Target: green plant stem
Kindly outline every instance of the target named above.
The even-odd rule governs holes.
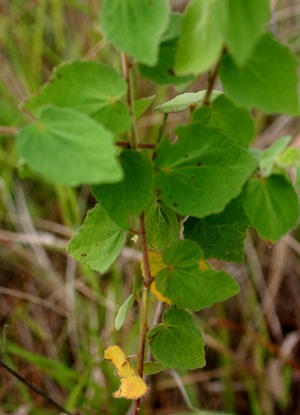
[[[139,344],[138,359],[137,372],[140,377],[143,377],[144,367],[145,347],[147,331],[148,331],[148,323],[147,321],[148,309],[149,291],[152,280],[148,253],[147,246],[146,232],[145,223],[145,216],[143,211],[140,217],[140,234],[142,249],[144,268],[144,279],[141,304],[140,329],[140,335]],[[138,414],[140,406],[140,399],[134,401],[134,405],[133,414],[136,415]]]
[[[126,54],[122,53],[121,56],[122,66],[124,79],[127,84],[127,102],[129,109],[131,118],[132,126],[132,132],[131,136],[132,140],[132,147],[138,151],[138,144],[139,142],[138,133],[135,116],[134,111],[134,85],[133,74],[132,70],[133,66]]]
[[[167,121],[168,115],[169,115],[168,113],[164,113],[163,120],[163,122],[160,128],[159,129],[157,143],[158,144],[161,140],[163,136]]]
[[[205,106],[209,105],[212,92],[213,92],[214,87],[217,80],[219,70],[221,61],[221,58],[223,54],[223,50],[220,58],[213,71],[209,77],[208,82],[208,87],[205,95],[202,102],[202,105]]]

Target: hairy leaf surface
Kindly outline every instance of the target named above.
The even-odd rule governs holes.
[[[180,307],[194,310],[198,310],[210,306],[216,302],[224,301],[239,292],[239,286],[232,277],[223,271],[217,271],[213,269],[203,270],[199,270],[199,261],[203,256],[203,252],[199,246],[194,242],[185,240],[172,243],[163,253],[163,261],[168,267],[159,271],[156,277],[156,286],[159,291],[174,304]]]
[[[146,211],[145,220],[146,218],[146,228],[148,249],[154,251],[160,251],[165,248],[165,246],[179,238],[180,228],[179,221],[175,212],[170,208],[161,203],[163,202],[155,200],[151,205]]]
[[[50,106],[42,109],[37,115],[37,122],[22,129],[17,136],[17,147],[20,154],[33,170],[51,182],[66,185],[75,186],[86,183],[90,184],[103,182],[110,183],[120,181],[123,176],[122,170],[115,156],[116,148],[113,143],[113,134],[107,130],[88,116],[72,109],[61,108]]]
[[[197,242],[203,250],[205,258],[214,258],[232,262],[243,262],[244,258],[244,240],[247,234],[247,228],[249,225],[249,220],[243,210],[241,203],[235,199],[227,205],[224,211],[216,215],[211,215],[201,219],[190,217],[184,222],[184,232],[185,238]]]
[[[208,126],[217,128],[225,135],[234,140],[239,144],[243,146],[248,147],[252,140],[255,134],[254,122],[248,110],[234,105],[225,95],[221,95],[212,101],[210,106],[201,107],[193,113],[193,121],[202,123]]]
[[[128,150],[124,150],[120,156],[120,161],[124,171],[124,177],[122,181],[112,184],[106,184],[94,186],[92,190],[94,195],[106,210],[110,217],[115,221],[117,225],[126,230],[130,227],[129,215],[139,215],[147,206],[150,202],[153,195],[153,174],[151,161],[139,152]]]
[[[60,107],[68,107],[84,113],[96,120],[115,133],[125,132],[130,127],[130,115],[127,107],[123,102],[119,101],[125,94],[127,86],[124,80],[120,74],[113,69],[94,62],[74,62],[58,66],[54,71],[50,82],[45,85],[38,94],[34,96],[25,104],[25,108],[35,114],[43,106],[50,104]]]
[[[157,155],[156,164],[158,171],[156,179],[156,185],[160,189],[163,201],[177,212],[183,215],[190,215],[201,218],[222,211],[229,201],[238,195],[247,179],[256,167],[256,160],[247,150],[239,146],[232,140],[224,136],[216,129],[205,127],[199,123],[195,123],[176,129],[179,139],[175,144],[171,144],[168,139],[164,139],[157,149]]]
[[[96,207],[89,211],[83,224],[72,238],[68,246],[68,251],[78,262],[89,265],[94,270],[103,273],[109,268],[119,255],[125,243],[126,237],[126,233],[113,222],[103,208],[99,204]]]
[[[196,327],[190,314],[183,310],[171,308],[164,313],[163,322],[149,331],[148,335],[149,345],[152,353],[156,360],[166,367],[171,368],[193,369],[205,366],[204,343],[201,331]]]

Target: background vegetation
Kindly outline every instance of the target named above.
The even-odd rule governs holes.
[[[87,267],[76,264],[65,252],[65,247],[71,235],[81,222],[87,209],[96,203],[87,187],[73,189],[49,185],[29,173],[18,161],[11,128],[1,128],[0,141],[0,328],[8,323],[5,360],[9,365],[68,409],[79,414],[125,414],[129,407],[128,401],[113,399],[111,395],[119,383],[110,365],[102,361],[103,349],[110,344],[118,343],[130,354],[137,349],[138,325],[134,308],[121,331],[114,331],[114,320],[119,307],[131,292],[133,275],[140,273],[140,254],[133,242],[123,252],[117,265],[101,278]],[[230,265],[229,272],[236,277],[241,286],[241,293],[226,303],[197,314],[205,335],[207,362],[206,368],[192,373],[180,371],[181,379],[175,371],[167,371],[153,377],[152,392],[144,409],[144,414],[172,414],[189,411],[193,406],[243,415],[283,415],[300,413],[300,363],[299,358],[300,316],[300,251],[299,234],[295,232],[273,247],[261,242],[253,232],[246,240],[246,262],[242,265]],[[52,68],[63,61],[82,58],[110,64],[119,70],[121,65],[118,54],[102,39],[98,22],[99,0],[0,0],[0,126],[23,126],[27,116],[19,110],[20,104],[49,78]],[[40,397],[32,392],[5,371],[0,369],[0,415],[53,414],[57,412]],[[300,57],[300,6],[297,0],[273,1],[273,17],[270,29]],[[279,137],[288,134],[293,137],[293,145],[300,147],[299,121],[286,116],[267,117],[257,111],[255,118],[258,135],[256,146],[262,149]],[[160,87],[157,91],[152,84],[140,79],[137,93],[139,97],[156,94],[155,105],[177,94],[173,88]],[[138,127],[143,135],[152,135],[161,121],[161,114],[154,114],[150,111]],[[169,131],[185,114],[171,116],[167,126]],[[202,79],[188,90],[205,89],[207,79]],[[173,1],[174,8],[182,9],[184,1]]]

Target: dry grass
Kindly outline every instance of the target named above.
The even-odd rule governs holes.
[[[121,332],[114,331],[114,319],[119,306],[131,292],[133,275],[139,273],[139,251],[127,248],[111,271],[101,278],[87,268],[79,265],[66,255],[65,247],[72,232],[81,222],[87,208],[95,204],[87,188],[73,190],[48,185],[35,176],[30,176],[18,163],[13,136],[0,136],[0,328],[8,324],[5,357],[7,363],[29,381],[45,391],[74,414],[125,414],[129,408],[129,402],[112,399],[111,394],[118,382],[111,369],[102,359],[104,347],[116,341],[130,354],[137,353],[138,310],[134,308]],[[223,305],[218,305],[197,315],[205,334],[207,365],[203,370],[189,373],[169,371],[152,377],[152,392],[145,404],[144,414],[164,415],[187,411],[192,406],[213,410],[222,410],[242,415],[287,415],[300,413],[300,318],[300,250],[299,235],[297,231],[272,247],[260,241],[255,234],[250,233],[246,242],[246,261],[244,265],[216,264],[227,268],[241,284],[241,293]],[[60,0],[0,0],[0,94],[0,125],[21,126],[27,118],[18,109],[21,102],[49,77],[52,67],[62,61],[83,57],[119,65],[116,56],[111,57],[110,48],[102,41],[97,24],[98,1]],[[33,393],[4,370],[0,370],[0,415],[54,414],[58,413],[39,396]],[[300,7],[297,1],[273,1],[272,30],[300,56]],[[299,121],[283,116],[266,118],[256,113],[259,133],[256,145],[262,149],[284,134],[292,135],[295,145],[300,146]],[[139,126],[146,131],[159,120],[150,116]],[[151,87],[144,85],[145,91],[151,91]]]

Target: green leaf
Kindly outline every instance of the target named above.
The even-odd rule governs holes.
[[[223,271],[217,271],[213,269],[205,270],[201,271],[199,267],[199,261],[203,256],[203,252],[199,246],[194,242],[186,240],[182,240],[171,244],[163,253],[163,260],[167,267],[158,273],[155,280],[157,289],[174,304],[180,307],[195,310],[199,310],[210,306],[216,302],[224,301],[233,296],[239,292],[239,286],[232,277]]]
[[[239,201],[235,199],[226,206],[223,212],[217,215],[211,215],[201,219],[190,217],[184,222],[184,232],[185,238],[196,242],[200,245],[204,252],[204,258],[215,258],[230,262],[243,262],[244,258],[244,240],[247,234],[247,228],[249,225],[249,220],[245,214]]]
[[[299,115],[299,104],[297,90],[297,61],[288,48],[282,45],[269,34],[265,34],[258,44],[250,58],[243,67],[238,67],[233,61],[229,55],[224,56],[221,66],[220,75],[224,90],[236,103],[249,108],[258,108],[268,113],[285,113],[293,115]]]
[[[164,250],[163,255],[163,262],[167,265],[169,265],[172,269],[176,268],[189,270],[192,269],[199,269],[199,262],[203,257],[203,251],[198,244],[192,241],[183,240],[179,240],[170,244],[169,247]]]
[[[201,331],[194,324],[192,316],[187,312],[183,310],[171,308],[164,313],[163,322],[152,329],[148,333],[149,346],[153,355],[156,360],[166,367],[171,368],[193,369],[205,366],[204,343]]]
[[[139,99],[134,102],[134,115],[136,119],[143,115],[143,114],[148,108],[152,103],[156,96],[154,94],[153,96],[142,98]]]
[[[179,221],[175,212],[171,209],[163,204],[162,202],[155,199],[148,210],[146,210],[145,218],[146,222],[146,227],[147,241],[148,249],[154,251],[160,251],[165,248],[165,246],[179,238],[180,228]]]
[[[134,302],[134,294],[130,294],[126,300],[120,308],[115,319],[115,326],[116,330],[120,330],[120,329],[123,325],[126,318],[131,309]]]
[[[68,107],[83,112],[96,120],[115,133],[125,132],[130,126],[130,117],[128,109],[124,103],[119,101],[125,94],[127,89],[125,81],[120,74],[113,69],[94,62],[73,62],[57,67],[54,71],[50,82],[43,87],[38,95],[34,96],[25,104],[25,108],[35,114],[43,106],[50,104],[60,107]]]
[[[179,37],[181,30],[181,26],[182,14],[177,12],[172,12],[171,11],[168,25],[165,31],[162,36],[161,41],[161,43],[167,42],[171,40]]]
[[[139,215],[147,206],[150,202],[153,196],[153,173],[152,162],[139,152],[129,150],[125,150],[120,154],[120,159],[124,172],[124,177],[122,181],[117,183],[99,185],[93,186],[92,191],[96,198],[106,210],[110,217],[114,220],[117,225],[126,230],[130,227],[129,215]]]
[[[224,95],[219,95],[211,104],[211,106],[202,107],[196,110],[193,114],[193,121],[200,122],[208,126],[217,128],[225,135],[234,140],[239,144],[246,147],[250,144],[255,134],[254,122],[249,112],[245,109],[235,105]]]
[[[278,162],[280,165],[286,168],[293,167],[300,167],[300,149],[295,147],[289,147],[282,153],[284,154],[279,155]]]
[[[223,27],[220,21],[224,15],[224,6],[221,1],[213,0],[206,1],[200,0],[192,0],[186,8],[182,17],[182,27],[180,35],[175,67],[177,75],[183,75],[192,74],[197,75],[206,71],[214,65],[220,56],[224,41]]]
[[[260,153],[259,165],[261,172],[262,175],[266,177],[267,176],[271,175],[273,169],[279,159],[280,156],[289,144],[291,140],[291,136],[285,136],[275,142],[267,149]]]
[[[83,113],[70,109],[49,106],[42,109],[37,115],[37,122],[22,129],[17,136],[17,147],[20,154],[31,168],[49,181],[65,185],[75,186],[86,183],[116,182],[122,179],[123,173],[115,157],[116,149],[113,143],[113,135],[99,124]]]
[[[115,224],[100,205],[96,205],[96,207],[89,211],[83,225],[79,229],[77,233],[73,236],[68,246],[68,251],[78,262],[89,265],[94,270],[103,273],[109,268],[119,255],[126,241],[126,233]]]
[[[180,85],[185,84],[190,82],[195,78],[192,76],[177,76],[175,73],[175,54],[177,49],[177,45],[178,39],[173,39],[165,42],[160,45],[158,63],[154,66],[150,66],[140,65],[139,69],[142,76],[150,79],[159,84],[167,84]]]
[[[180,85],[188,83],[194,79],[192,76],[176,76],[175,71],[175,55],[176,53],[178,40],[180,33],[181,14],[177,13],[171,13],[168,27],[163,35],[159,50],[159,56],[157,64],[153,66],[140,65],[139,69],[141,74],[159,84],[167,84]]]
[[[230,53],[238,65],[243,65],[250,56],[256,44],[262,35],[262,32],[269,19],[270,13],[270,4],[269,0],[254,0],[248,1],[224,0],[227,1],[227,20],[228,20],[225,33],[226,41]]]
[[[144,374],[147,375],[153,375],[161,372],[167,369],[166,368],[166,367],[160,363],[158,362],[152,361],[154,362],[150,361],[144,363]]]
[[[276,174],[266,178],[253,178],[248,181],[243,191],[241,198],[245,211],[250,220],[252,226],[256,228],[260,236],[265,239],[273,242],[277,241],[290,230],[296,227],[298,219],[299,212],[297,195],[292,185],[282,176]]]
[[[239,146],[232,140],[222,135],[218,130],[206,127],[198,123],[176,129],[179,139],[175,144],[171,144],[168,139],[164,139],[157,149],[157,156],[156,163],[158,171],[156,179],[156,185],[160,190],[163,201],[177,212],[183,215],[191,215],[197,217],[202,217],[221,212],[231,199],[235,198],[240,192],[247,179],[256,167],[256,160],[247,150]]]
[[[201,105],[207,91],[205,90],[194,93],[187,93],[181,94],[177,96],[171,100],[164,103],[156,107],[155,110],[166,114],[170,113],[174,113],[183,111],[189,108],[194,109]],[[211,97],[212,100],[222,93],[218,91],[213,91]]]
[[[111,42],[120,50],[130,55],[138,61],[145,64],[152,65],[156,65],[160,40],[168,24],[169,16],[169,10],[168,1],[166,0],[104,0],[101,8],[100,21],[103,32],[107,40]]]

